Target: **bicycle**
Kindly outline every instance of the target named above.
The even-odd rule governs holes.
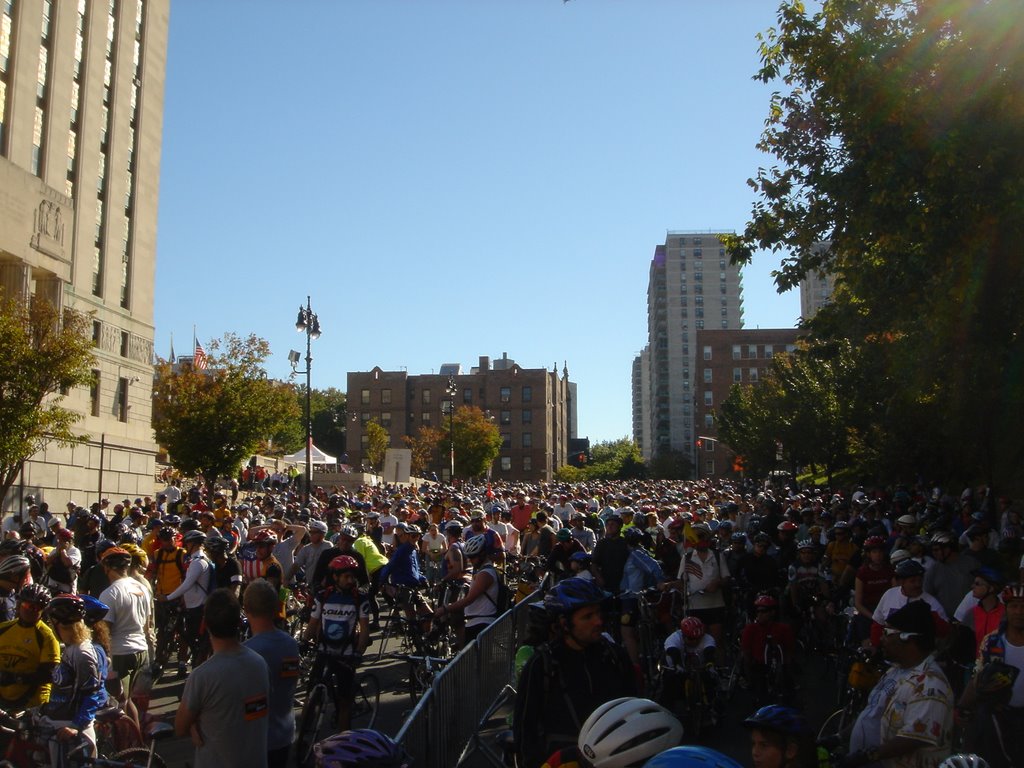
[[[451,662],[452,658],[429,655],[401,654],[390,654],[389,657],[407,662],[409,669],[407,688],[413,706],[423,694],[431,688],[434,678]]]
[[[157,630],[157,640],[151,665],[151,670],[154,682],[158,681],[162,675],[170,659],[172,652],[176,650],[181,660],[187,648],[184,631],[184,608],[180,600],[173,602],[165,602],[156,604],[166,606],[166,620]]]
[[[332,707],[336,716],[339,710],[339,682],[336,678],[336,670],[332,662],[342,664],[353,671],[352,696],[349,706],[350,714],[350,728],[372,729],[375,724],[381,689],[378,678],[371,672],[356,673],[354,665],[346,658],[334,657],[318,652],[314,657],[310,671],[317,666],[322,666],[322,677],[311,684],[306,693],[297,728],[296,751],[296,764],[301,767],[312,764],[314,745],[332,731],[336,721],[328,721],[327,710]]]
[[[869,693],[881,677],[881,667],[873,661],[873,651],[866,649],[858,649],[853,654],[842,696],[844,700],[842,707],[831,714],[820,727],[817,738],[820,743],[831,742],[838,744],[848,743],[849,734],[857,717],[866,704]]]

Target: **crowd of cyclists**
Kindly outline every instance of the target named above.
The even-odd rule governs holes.
[[[520,768],[738,765],[702,744],[725,718],[740,719],[750,733],[750,764],[762,768],[821,765],[943,768],[1024,766],[1024,601],[1021,520],[1012,502],[983,488],[954,493],[919,486],[841,491],[743,483],[634,481],[568,485],[482,484],[365,487],[351,493],[317,491],[308,499],[287,486],[242,497],[238,482],[208,488],[200,479],[170,484],[154,496],[84,507],[70,500],[63,515],[29,496],[24,512],[4,519],[0,559],[0,710],[29,710],[56,733],[54,763],[75,743],[95,752],[100,714],[115,710],[126,733],[118,746],[141,744],[149,720],[145,698],[153,682],[173,676],[186,680],[174,727],[196,745],[194,765],[291,765],[304,727],[293,706],[297,686],[330,679],[337,731],[308,750],[324,766],[403,765],[403,749],[383,733],[352,727],[357,670],[371,663],[370,645],[391,635],[422,658],[453,655],[517,602],[528,599],[529,623],[516,654],[510,756]],[[828,733],[802,682],[808,672],[830,674],[843,715]],[[729,709],[738,688],[754,713],[744,718]]]

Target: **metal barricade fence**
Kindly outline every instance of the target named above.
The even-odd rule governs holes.
[[[406,750],[418,768],[445,768],[456,765],[480,728],[482,718],[489,716],[511,683],[518,638],[524,634],[528,618],[529,604],[539,598],[540,592],[534,592],[507,612],[501,615],[440,672],[403,724],[395,738]]]

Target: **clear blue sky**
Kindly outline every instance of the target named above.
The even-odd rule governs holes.
[[[189,354],[193,323],[203,343],[228,331],[257,334],[271,342],[270,376],[288,376],[287,352],[305,343],[293,327],[297,309],[309,293],[324,330],[313,350],[313,386],[345,388],[345,372],[380,367],[426,374],[451,361],[474,366],[479,355],[508,355],[525,367],[567,366],[579,389],[579,435],[603,441],[631,434],[630,363],[646,341],[646,289],[650,259],[669,229],[743,229],[754,198],[745,181],[770,160],[755,149],[773,89],[750,79],[758,65],[756,34],[774,23],[774,0],[404,0],[173,0],[166,82],[155,315],[157,352],[167,357],[172,332],[177,354]],[[800,312],[797,292],[778,296],[769,276],[779,257],[764,253],[744,274],[745,327],[792,327]]]

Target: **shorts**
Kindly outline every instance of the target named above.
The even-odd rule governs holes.
[[[689,610],[689,615],[700,619],[706,626],[717,625],[724,625],[726,617],[726,609],[723,607],[716,608],[694,609]]]
[[[324,679],[325,675],[329,672],[333,674],[335,685],[335,694],[340,701],[352,701],[355,693],[355,666],[357,659],[353,657],[337,657],[322,653],[318,653],[307,686]]]
[[[122,682],[123,690],[126,696],[130,694],[132,681],[142,667],[148,663],[148,651],[144,650],[126,654],[115,654],[111,656],[111,666]]]

